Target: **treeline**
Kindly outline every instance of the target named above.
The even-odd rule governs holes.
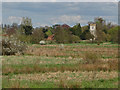
[[[39,27],[33,28],[32,24],[32,20],[30,18],[26,17],[27,18],[23,18],[22,23],[19,25],[15,23],[14,23],[11,25],[2,25],[3,34],[5,34],[9,36],[13,36],[23,42],[35,44],[39,43],[42,40],[44,40],[49,43],[78,43],[82,40],[91,40],[92,38],[92,43],[97,42],[97,43],[108,42],[117,43],[118,41],[118,27],[117,25],[113,25],[110,21],[110,23],[106,23],[106,21],[102,18],[96,18],[94,19],[94,23],[95,23],[97,27],[96,28],[96,34],[97,36],[95,40],[93,42],[94,37],[90,32],[89,27],[90,29],[89,24],[85,26],[81,27],[80,23],[77,24],[72,27],[66,24],[61,25],[57,24],[52,26]]]

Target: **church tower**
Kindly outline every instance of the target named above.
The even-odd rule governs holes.
[[[96,24],[92,22],[89,23],[89,28],[90,32],[94,37],[94,38],[98,37],[96,35]]]

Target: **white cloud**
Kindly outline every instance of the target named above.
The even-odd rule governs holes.
[[[12,24],[13,23],[15,23],[20,24],[22,20],[22,17],[10,16],[9,16],[7,20],[8,20],[8,22]]]
[[[51,26],[49,24],[39,23],[37,23],[33,26],[40,27]]]
[[[3,0],[3,2],[118,2],[120,0]]]
[[[78,23],[83,23],[81,24],[85,23],[83,24],[87,23],[87,21],[82,19],[83,18],[79,15],[75,16],[61,15],[63,16],[52,18],[51,17],[51,22],[53,22],[53,24],[60,23],[72,24],[75,23],[73,24]]]

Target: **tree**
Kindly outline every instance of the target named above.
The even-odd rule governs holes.
[[[26,36],[27,35],[31,35],[33,30],[33,27],[31,26],[23,26],[23,27],[25,31]]]
[[[26,17],[27,18],[23,17],[22,20],[21,24],[27,26],[32,26],[32,20],[30,18]]]
[[[76,24],[78,25],[73,26],[73,28],[70,28],[70,30],[72,33],[73,34],[79,37],[80,39],[81,35],[82,32],[80,23]]]
[[[89,32],[91,31],[87,29],[86,31],[85,29],[81,35],[81,39],[83,40],[87,40],[92,39],[95,37]]]
[[[12,27],[17,28],[18,28],[18,24],[16,23],[14,23],[13,22]]]
[[[98,43],[100,43],[106,41],[106,37],[107,31],[105,20],[103,18],[97,17],[99,18],[95,18],[95,20],[94,20],[96,24],[97,28],[96,29],[96,34],[97,38],[96,39]]]
[[[71,33],[70,33],[69,29],[68,29],[61,27],[57,27],[55,30],[55,36],[54,37],[57,43],[71,43],[72,41],[71,37]]]
[[[95,23],[99,23],[103,25],[105,24],[105,20],[103,18],[99,17],[95,18],[94,21]]]
[[[109,29],[108,33],[110,36],[110,41],[114,43],[118,43],[118,38],[119,34],[118,36],[119,30],[118,32],[119,26],[115,26],[117,27],[114,27],[110,29]]]
[[[47,37],[51,36],[52,34],[51,30],[49,29],[46,33]]]
[[[97,38],[96,39],[98,43],[102,43],[102,42],[106,41],[106,34],[98,29],[96,33],[97,34]]]
[[[32,43],[38,43],[42,40],[44,39],[44,34],[42,30],[42,28],[37,28],[33,31],[32,38]]]
[[[95,37],[90,33],[89,26],[83,26],[82,29],[81,39],[83,40],[87,40],[92,39]]]
[[[33,30],[31,19],[30,20],[27,16],[26,18],[24,17],[23,17],[21,25],[24,30],[24,31],[26,35],[31,35]]]

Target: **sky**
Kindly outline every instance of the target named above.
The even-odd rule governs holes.
[[[120,0],[3,0],[4,3],[5,2],[116,2],[120,1]],[[2,0],[0,0],[1,2]]]
[[[108,0],[105,2],[94,2],[96,0],[93,0],[93,2],[79,2],[75,2],[76,0],[73,2],[56,2],[56,0],[51,0],[51,2],[16,2],[18,1],[14,2],[7,2],[9,0],[4,0],[4,2],[2,2],[2,23],[5,24],[12,24],[13,22],[16,23],[20,24],[22,20],[22,17],[28,17],[32,19],[32,23],[34,27],[45,26],[51,26],[55,24],[67,24],[71,26],[76,25],[74,24],[79,23],[83,26],[85,25],[90,21],[94,21],[95,16],[96,17],[100,17],[104,18],[107,22],[111,22],[115,24],[119,23],[118,22],[118,4],[116,1],[116,0],[113,1],[113,0],[110,1]],[[87,1],[89,0],[85,0]],[[110,2],[107,2],[108,1]]]

